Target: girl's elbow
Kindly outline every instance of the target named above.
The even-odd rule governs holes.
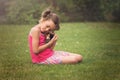
[[[37,50],[33,50],[33,53],[38,54],[40,52]]]

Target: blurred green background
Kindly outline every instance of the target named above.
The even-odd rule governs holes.
[[[95,21],[99,22],[97,21],[118,22],[120,21],[120,0],[0,0],[0,24],[30,24],[37,23],[37,22],[40,17],[41,12],[47,8],[50,8],[60,16],[62,22],[78,22]]]

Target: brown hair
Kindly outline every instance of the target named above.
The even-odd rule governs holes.
[[[48,9],[44,11],[43,11],[41,15],[41,18],[39,22],[46,21],[46,20],[50,20],[51,19],[54,23],[56,26],[56,30],[59,30],[60,29],[59,22],[59,17],[49,9]]]

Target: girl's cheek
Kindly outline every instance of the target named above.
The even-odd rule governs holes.
[[[43,28],[41,28],[41,31],[44,32],[46,30]]]

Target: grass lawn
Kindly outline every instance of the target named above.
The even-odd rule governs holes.
[[[83,56],[83,62],[75,65],[40,65],[32,64],[31,62],[31,58],[29,52],[28,43],[27,39],[29,30],[30,30],[33,25],[0,25],[0,80],[119,80],[120,78],[120,24],[118,23],[64,23],[62,24],[61,25],[61,30],[56,32],[59,36],[59,39],[57,44],[55,50],[62,50],[80,54]]]

